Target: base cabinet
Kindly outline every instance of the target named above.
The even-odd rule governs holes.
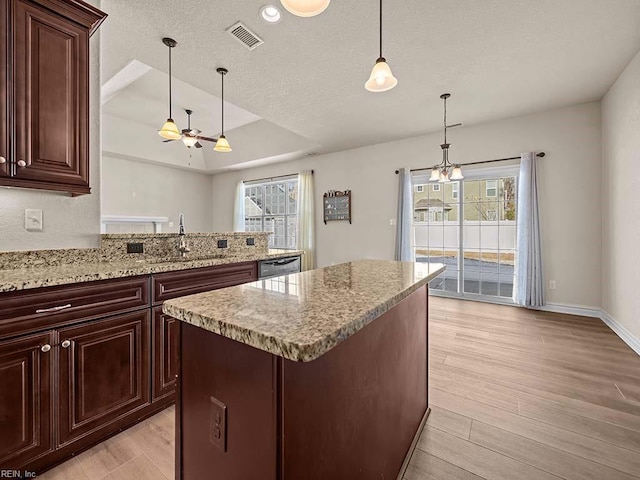
[[[50,347],[53,343],[53,333],[43,333],[0,343],[0,377],[2,384],[0,391],[0,468],[22,465],[26,465],[29,461],[45,455],[54,449],[52,425],[53,414],[52,389],[54,348]]]
[[[161,305],[153,308],[153,346],[154,350],[153,361],[153,401],[175,396],[176,378],[178,371],[178,365],[179,361],[178,357],[180,334],[179,321],[174,318],[163,313]]]
[[[150,403],[150,381],[149,370],[150,348],[150,313],[146,310],[118,316],[109,319],[59,330],[60,348],[58,369],[59,373],[59,445],[62,446],[79,438],[113,423]]]

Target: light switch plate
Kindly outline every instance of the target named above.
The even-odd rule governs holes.
[[[25,230],[31,232],[39,232],[43,231],[43,211],[38,209],[25,209]]]

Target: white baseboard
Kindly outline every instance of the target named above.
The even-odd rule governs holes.
[[[637,337],[625,327],[617,322],[605,311],[601,309],[601,320],[610,328],[631,348],[640,355],[640,339]]]
[[[559,313],[597,318],[601,318],[602,310],[597,307],[583,307],[571,305],[557,304],[548,304],[542,307],[537,307],[534,309],[538,310]]]

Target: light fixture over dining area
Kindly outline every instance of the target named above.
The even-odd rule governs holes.
[[[310,17],[318,15],[324,11],[330,5],[330,0],[280,0],[285,9],[296,16],[305,17]]]
[[[443,124],[444,130],[444,142],[440,145],[443,153],[443,157],[441,163],[432,167],[431,175],[429,179],[430,182],[448,183],[452,180],[461,180],[464,178],[460,164],[452,164],[449,160],[449,149],[451,145],[448,143],[447,134],[447,129],[462,126],[462,123],[447,125],[447,100],[452,96],[448,92],[440,96],[444,104],[444,120]]]

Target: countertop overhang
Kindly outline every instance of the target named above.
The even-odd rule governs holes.
[[[166,301],[163,306],[164,313],[182,321],[292,361],[309,362],[319,357],[360,330],[444,271],[446,267],[440,264],[427,264],[378,260],[360,260],[305,272],[287,275]]]
[[[18,269],[0,270],[0,293],[44,287],[137,276],[236,263],[274,259],[302,255],[302,251],[294,250],[271,250],[267,253],[251,253],[233,256],[224,256],[216,258],[192,259],[176,261],[155,261],[136,260],[116,262],[71,263],[66,265]]]

